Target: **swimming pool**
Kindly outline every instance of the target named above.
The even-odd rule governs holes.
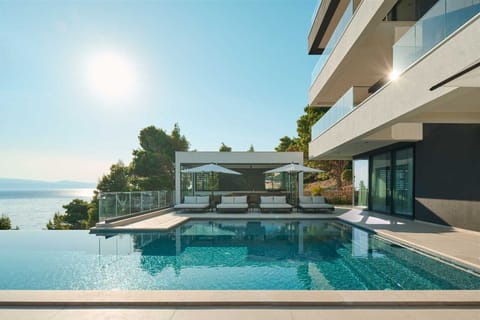
[[[268,221],[216,220],[212,221],[190,221],[168,232],[133,233],[99,236],[89,234],[85,231],[8,231],[0,233],[0,289],[5,290],[279,290],[427,290],[480,289],[480,278],[479,274],[453,266],[382,239],[375,235],[337,220],[303,221],[274,220]]]

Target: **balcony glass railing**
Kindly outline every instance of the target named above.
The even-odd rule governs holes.
[[[354,109],[354,87],[352,87],[328,110],[317,122],[317,123],[312,126],[311,135],[312,141],[343,118]]]
[[[410,65],[426,53],[477,14],[480,12],[480,0],[439,0],[425,15],[412,26],[407,33],[400,38],[393,47],[393,70],[398,73],[403,71]]]
[[[338,42],[349,23],[353,15],[353,0],[351,0],[348,5],[344,13],[331,37],[326,46],[322,54],[319,58],[312,72],[312,83],[313,83],[323,68],[328,58]]]
[[[129,215],[130,214],[148,211],[170,207],[174,204],[174,191],[140,191],[138,192],[102,192],[98,195],[99,203],[99,221],[103,221],[107,219],[112,218]]]

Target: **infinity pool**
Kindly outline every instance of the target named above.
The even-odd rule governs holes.
[[[217,221],[194,221],[184,224],[169,232],[135,233],[100,236],[92,235],[85,231],[0,231],[0,289],[17,290],[245,290],[383,290],[480,289],[480,276],[381,239],[375,235],[335,220],[311,221]]]

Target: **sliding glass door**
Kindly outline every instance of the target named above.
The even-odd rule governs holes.
[[[394,167],[393,202],[394,213],[398,214],[411,216],[413,213],[413,148],[406,149],[400,150],[394,152],[394,158],[395,160]]]
[[[409,216],[413,216],[413,183],[414,171],[413,148],[406,148],[387,152],[371,156],[370,175],[370,202],[370,208],[375,211]]]
[[[374,211],[384,212],[389,213],[391,209],[391,160],[390,153],[383,153],[372,157],[371,166],[371,206]]]

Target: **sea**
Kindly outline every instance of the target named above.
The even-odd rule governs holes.
[[[92,199],[94,189],[86,188],[80,189],[54,189],[48,190],[44,189],[40,190],[0,190],[0,215],[7,215],[11,221],[12,228],[18,227],[22,230],[37,230],[46,229],[46,225],[49,220],[53,220],[53,216],[57,212],[64,214],[65,210],[62,206],[67,204],[72,200],[77,198],[88,201]]]

